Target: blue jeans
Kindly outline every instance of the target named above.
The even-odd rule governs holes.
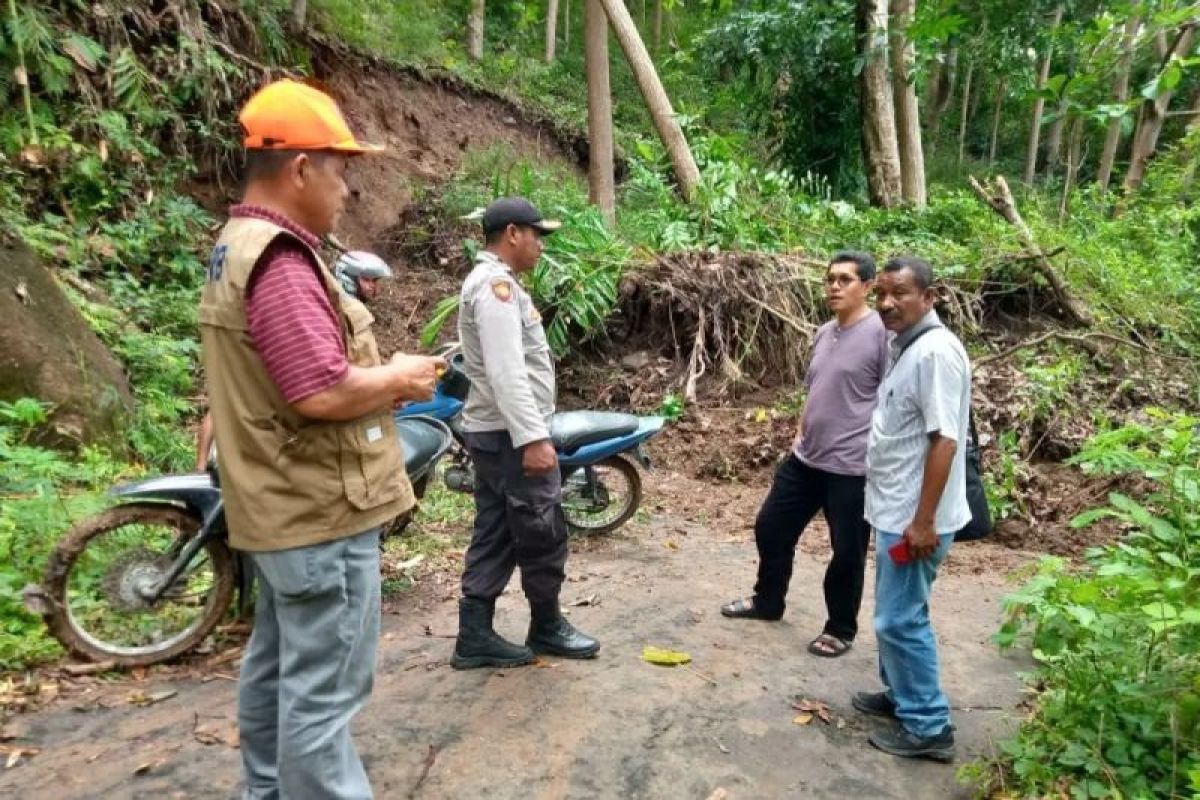
[[[880,676],[888,696],[896,704],[896,715],[905,729],[920,738],[938,735],[950,722],[949,704],[940,687],[936,641],[929,614],[929,596],[938,567],[950,549],[954,534],[939,535],[939,546],[930,558],[897,566],[888,553],[888,549],[902,539],[900,534],[877,530],[876,608],[874,621],[879,653]]]

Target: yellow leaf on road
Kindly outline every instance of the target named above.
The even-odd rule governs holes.
[[[814,716],[812,713],[805,712],[798,715],[793,719],[793,723],[797,725],[808,725],[813,720]]]
[[[690,663],[692,659],[690,655],[686,652],[663,649],[650,646],[645,646],[643,650],[642,659],[648,663],[666,666],[675,666]]]

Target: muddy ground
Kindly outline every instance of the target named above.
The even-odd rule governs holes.
[[[456,575],[451,571],[428,574],[410,591],[387,599],[374,696],[355,724],[356,739],[379,798],[707,798],[720,788],[731,798],[835,797],[922,798],[970,797],[950,766],[896,759],[869,748],[866,737],[874,722],[851,711],[851,692],[877,688],[870,590],[861,617],[865,628],[854,648],[840,660],[818,659],[803,650],[823,621],[820,581],[828,551],[824,527],[815,524],[802,544],[787,615],[781,623],[730,621],[719,616],[718,605],[751,588],[755,559],[748,516],[761,497],[761,487],[721,488],[663,469],[648,478],[646,514],[613,536],[576,543],[563,596],[573,622],[602,639],[603,650],[595,662],[552,660],[521,669],[458,672],[447,666],[456,625]],[[214,656],[205,669],[163,669],[136,676],[78,681],[42,710],[17,716],[8,726],[8,749],[37,750],[0,774],[0,796],[27,798],[225,798],[234,796],[240,779],[235,720],[236,650]],[[963,761],[994,752],[996,738],[1013,728],[1021,693],[1017,672],[1029,666],[1024,654],[1000,655],[989,640],[999,622],[1005,576],[1033,557],[986,542],[954,549],[934,592],[933,612]],[[497,627],[512,638],[520,638],[528,616],[515,582],[501,600]],[[645,644],[683,650],[695,658],[689,668],[658,668],[640,660]],[[797,697],[828,704],[832,721],[798,725],[792,703]],[[718,495],[725,500],[719,517],[710,501]]]

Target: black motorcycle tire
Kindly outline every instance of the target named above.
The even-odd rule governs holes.
[[[642,487],[640,474],[636,466],[622,456],[610,456],[594,465],[600,467],[609,467],[621,473],[629,484],[630,499],[626,507],[616,519],[602,525],[589,525],[585,520],[573,519],[569,509],[564,505],[564,516],[571,533],[583,535],[603,535],[614,531],[630,519],[636,512],[642,500]]]
[[[175,529],[184,539],[195,536],[200,526],[200,520],[185,509],[165,504],[133,503],[118,506],[79,522],[60,541],[50,557],[42,584],[49,606],[43,616],[51,634],[72,654],[96,662],[107,661],[122,667],[146,666],[170,660],[198,646],[214,629],[229,609],[235,589],[236,578],[233,555],[223,539],[215,537],[206,542],[205,548],[212,565],[214,584],[202,613],[183,637],[164,648],[136,654],[129,654],[106,649],[85,638],[72,622],[67,606],[68,582],[72,567],[91,541],[104,533],[132,524],[152,524]]]

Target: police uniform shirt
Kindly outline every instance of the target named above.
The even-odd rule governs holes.
[[[465,281],[460,295],[459,336],[463,357],[463,369],[472,386],[463,413],[463,429],[468,432],[508,431],[514,448],[549,438],[549,423],[555,408],[555,379],[552,355],[539,314],[529,294],[522,288],[508,265],[490,251],[480,251],[474,268]]]

